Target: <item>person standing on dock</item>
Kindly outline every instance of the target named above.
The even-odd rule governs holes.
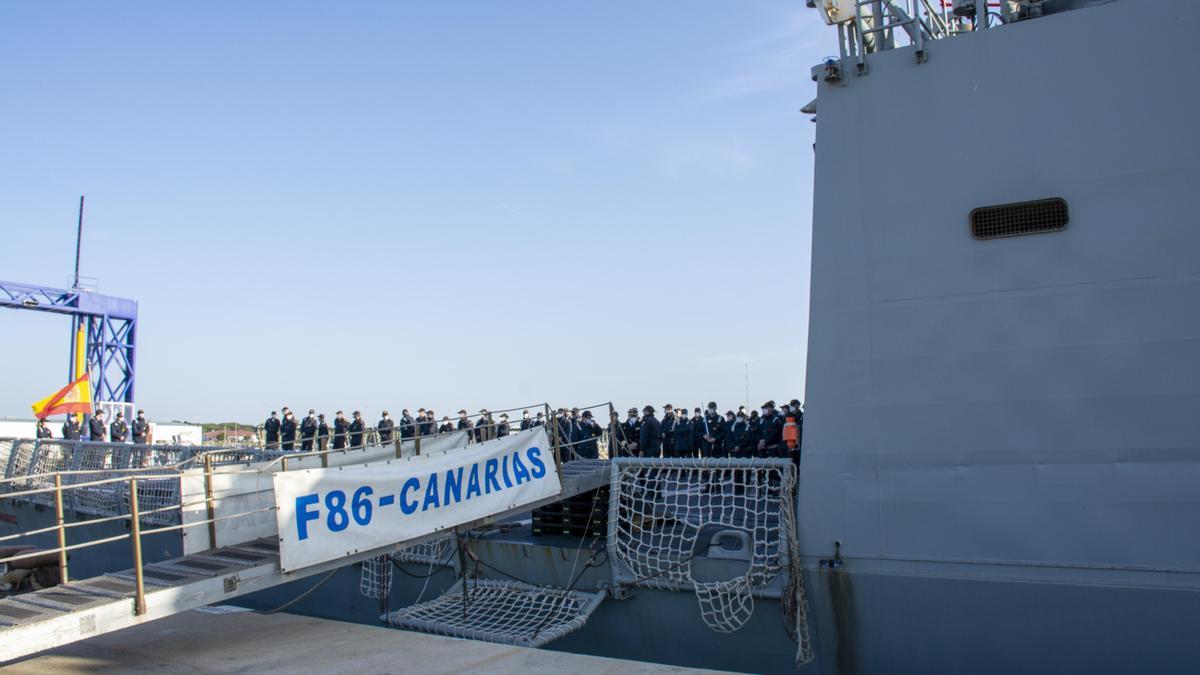
[[[135,444],[145,445],[149,443],[149,433],[150,429],[148,421],[146,420],[144,410],[139,409],[136,416],[131,425],[132,439]]]
[[[272,411],[269,418],[264,422],[263,426],[265,435],[266,447],[270,449],[278,448],[281,423],[277,415],[277,411]]]
[[[324,452],[328,450],[330,435],[330,427],[326,421],[324,414],[319,414],[317,420],[317,444],[319,451]]]
[[[62,427],[62,434],[64,439],[69,440],[80,440],[82,433],[82,428],[77,415],[74,413],[69,413]]]
[[[344,412],[340,410],[336,412],[333,428],[333,450],[344,449],[346,445],[349,422],[344,416]]]
[[[300,426],[301,448],[302,452],[312,452],[314,444],[314,439],[317,433],[318,427],[314,409],[310,409],[308,414],[301,422]]]
[[[350,446],[352,448],[358,448],[363,446],[363,433],[365,428],[362,417],[361,412],[357,410],[353,412],[353,420],[348,427]]]
[[[282,449],[286,452],[290,452],[294,450],[297,428],[297,423],[293,414],[289,409],[285,408],[284,417],[281,423],[280,432],[281,430]]]
[[[105,414],[103,410],[98,410],[89,422],[89,441],[102,442],[106,440],[106,435]]]
[[[376,424],[381,445],[391,442],[395,422],[389,417],[389,413],[385,409],[382,413],[380,421]]]
[[[47,426],[44,418],[39,418],[36,428],[36,439],[47,439],[52,438],[52,433],[48,426]]]
[[[128,426],[123,417],[123,413],[118,411],[114,420],[110,426],[110,441],[116,443],[125,443],[128,435]]]

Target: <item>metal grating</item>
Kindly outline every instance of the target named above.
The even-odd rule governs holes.
[[[973,236],[977,239],[991,239],[1065,230],[1069,220],[1068,204],[1061,198],[1048,199],[1017,203],[976,208],[970,212],[970,223]]]

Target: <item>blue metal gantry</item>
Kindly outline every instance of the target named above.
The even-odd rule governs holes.
[[[137,301],[105,295],[78,288],[70,290],[0,281],[0,307],[36,310],[72,316],[72,340],[80,325],[84,326],[86,334],[86,360],[88,369],[92,375],[92,389],[95,400],[134,404],[136,330],[137,324]],[[73,348],[69,358],[68,376],[73,381],[76,377]]]

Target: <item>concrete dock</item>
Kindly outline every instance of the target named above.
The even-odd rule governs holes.
[[[1,667],[3,674],[126,673],[438,673],[485,673],[527,675],[572,673],[621,675],[717,672],[472,641],[288,614],[267,615],[226,606],[192,610],[132,628],[60,647]]]

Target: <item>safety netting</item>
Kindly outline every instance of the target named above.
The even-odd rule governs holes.
[[[394,563],[426,564],[430,566],[441,566],[449,563],[455,550],[455,538],[451,535],[411,545],[395,553],[381,556],[367,560],[362,563],[360,579],[360,592],[363,596],[371,598],[386,598],[390,591]]]
[[[744,627],[754,611],[755,596],[767,595],[768,587],[779,593],[789,634],[798,644],[797,663],[805,663],[813,658],[807,625],[805,589],[799,559],[795,513],[797,472],[791,461],[778,459],[618,458],[613,463],[609,510],[608,549],[616,583],[677,591],[694,589],[703,621],[714,631],[728,633]]]
[[[516,581],[465,578],[436,599],[397,610],[386,615],[387,622],[393,626],[441,635],[528,647],[539,647],[581,628],[604,597],[603,593],[593,593],[538,586]]]
[[[397,561],[406,563],[440,565],[448,561],[455,548],[455,541],[452,535],[425,542],[414,544],[406,547],[394,555]]]
[[[373,598],[383,598],[388,597],[391,588],[392,572],[392,555],[383,555],[363,561],[361,565],[360,582],[360,592],[364,597]]]

